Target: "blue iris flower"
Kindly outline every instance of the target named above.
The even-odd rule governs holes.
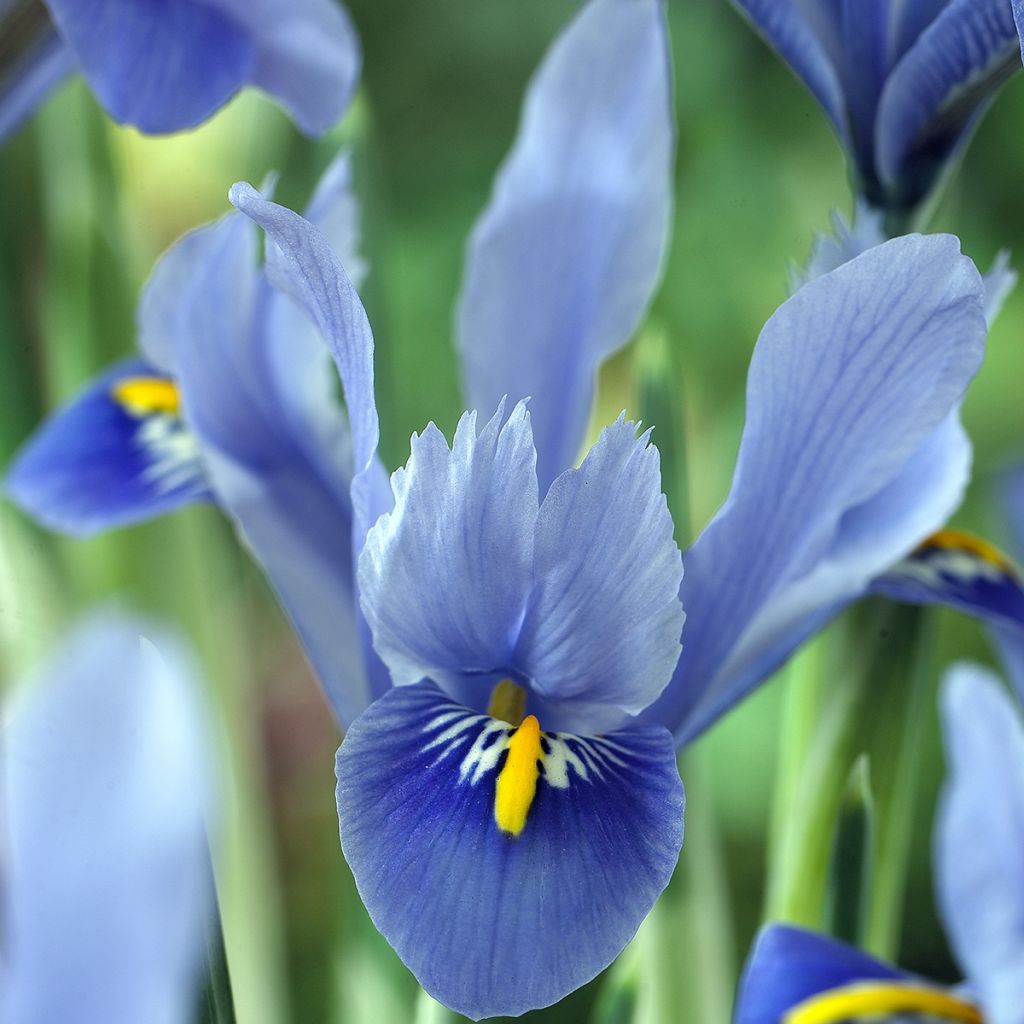
[[[10,133],[69,73],[79,69],[104,107],[117,122],[133,125],[147,133],[166,133],[193,127],[208,118],[241,88],[253,85],[277,99],[304,132],[318,135],[335,123],[346,109],[358,82],[361,60],[358,40],[346,12],[333,0],[45,0],[45,4],[0,0],[0,23],[11,39],[16,31],[24,38],[19,57],[0,82],[0,139]]]
[[[939,906],[954,953],[967,979],[963,988],[945,990],[835,941],[801,929],[773,924],[762,932],[749,958],[739,992],[734,1024],[790,1024],[838,1022],[870,1015],[893,1017],[902,1014],[977,1024],[1020,1024],[1024,1000],[1024,869],[1021,862],[1021,827],[1024,820],[1024,732],[1017,707],[989,671],[964,663],[953,668],[944,683],[942,706],[948,776],[940,798],[935,831],[935,881]]]
[[[731,496],[691,550],[682,582],[652,445],[624,418],[605,429],[578,470],[599,363],[635,330],[657,280],[671,207],[673,131],[663,10],[654,0],[592,0],[554,45],[530,87],[517,140],[470,242],[456,325],[467,403],[489,418],[463,417],[450,447],[433,426],[414,439],[410,462],[389,481],[378,458],[372,334],[358,297],[334,250],[337,202],[314,202],[305,220],[240,184],[231,193],[239,214],[190,235],[164,258],[147,289],[139,320],[150,377],[134,372],[60,413],[20,454],[7,484],[16,501],[62,528],[96,528],[125,514],[122,490],[89,491],[75,442],[91,432],[118,452],[126,476],[138,482],[139,424],[169,418],[190,437],[202,472],[181,500],[208,493],[233,517],[282,598],[348,733],[337,763],[342,842],[371,915],[430,992],[470,1016],[516,1012],[554,1000],[605,967],[633,932],[672,870],[682,837],[682,795],[672,748],[705,728],[771,672],[802,639],[937,530],[957,505],[967,476],[970,449],[956,418],[959,402],[982,357],[986,329],[981,278],[950,236],[900,238],[876,247],[800,289],[766,324],[750,366],[747,422]],[[342,380],[346,409],[333,405],[324,352],[329,350]],[[256,267],[252,223],[267,232],[266,267]],[[160,496],[157,474],[128,494]],[[108,429],[111,403],[127,414]]]
[[[999,86],[1020,66],[1017,34],[1008,0],[733,0],[762,35],[818,100],[847,153],[856,187],[870,204],[902,216],[910,213],[926,199],[961,150]]]
[[[206,929],[212,910],[212,883],[205,822],[211,810],[212,750],[190,660],[174,639],[123,615],[107,613],[87,619],[19,689],[6,712],[0,759],[4,788],[2,897],[4,954],[0,966],[0,1018],[11,1024],[58,1020],[106,1024],[116,1021],[181,1024],[192,1020],[202,974]],[[142,632],[158,640],[161,652],[139,639]]]

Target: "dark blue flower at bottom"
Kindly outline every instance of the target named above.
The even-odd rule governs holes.
[[[606,967],[635,932],[671,876],[682,843],[684,798],[670,733],[658,727],[632,728],[591,739],[543,730],[533,715],[517,726],[455,704],[430,682],[392,689],[355,722],[337,756],[338,800],[342,846],[371,918],[428,991],[449,1006],[474,1018],[517,1013],[553,1002]]]

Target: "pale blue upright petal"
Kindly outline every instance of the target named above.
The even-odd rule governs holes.
[[[552,48],[529,88],[517,141],[497,177],[491,201],[471,236],[456,324],[468,408],[491,410],[505,394],[514,402],[529,397],[538,451],[538,474],[542,495],[557,474],[574,464],[584,442],[598,364],[627,341],[639,323],[657,281],[668,234],[671,209],[674,132],[671,105],[671,72],[663,9],[659,0],[591,0]]]
[[[840,78],[839,64],[842,54],[836,26],[831,33],[826,30],[827,13],[819,9],[825,6],[815,0],[800,5],[792,0],[733,0],[734,4],[745,14],[755,28],[804,83],[821,105],[840,140],[847,145],[851,140],[851,131],[844,92]]]
[[[519,1013],[550,1004],[592,978],[611,962],[633,935],[673,873],[683,837],[683,790],[669,733],[661,728],[633,728],[595,739],[541,731],[530,718],[518,728],[454,704],[430,682],[392,688],[352,725],[337,755],[337,793],[342,847],[370,916],[425,989],[447,1006],[473,1018]],[[517,832],[498,813],[496,795],[502,774],[527,768],[536,787]],[[509,769],[516,741],[529,747],[529,761]]]
[[[190,235],[169,252],[155,270],[142,305],[143,335],[148,348],[175,366],[187,420],[201,443],[208,479],[218,503],[234,519],[277,592],[341,721],[351,721],[374,696],[362,657],[351,542],[353,516],[348,490],[351,478],[350,446],[344,432],[320,433],[308,421],[274,355],[279,337],[271,333],[275,295],[258,273],[255,229],[246,218],[236,214]],[[330,439],[339,447],[323,448]],[[299,346],[296,356],[309,355]]]
[[[789,1010],[805,1000],[826,991],[856,982],[873,981],[891,982],[907,980],[908,976],[894,968],[853,948],[828,937],[788,925],[770,924],[761,931],[747,961],[739,987],[732,1024],[780,1024]]]
[[[937,895],[952,947],[991,1024],[1020,1024],[1024,1017],[1024,865],[1024,738],[1019,711],[990,672],[963,662],[952,669],[945,682],[942,697],[943,726],[949,774],[940,800],[935,833],[935,874]]]
[[[55,653],[13,702],[3,736],[3,782],[5,795],[4,962],[7,969],[6,1008],[10,1024],[41,1022],[188,1024],[197,1003],[211,896],[210,858],[203,819],[211,810],[212,755],[189,663],[170,638],[152,633],[148,624],[110,615],[89,620]],[[139,643],[142,631],[159,641],[160,653]]]
[[[671,684],[649,714],[685,740],[693,737],[753,686],[789,652],[779,649],[781,638],[862,593],[873,579],[940,526],[959,500],[965,469],[964,441],[953,416],[968,383],[980,365],[986,329],[980,276],[951,236],[909,236],[884,243],[801,289],[768,321],[755,349],[748,380],[747,419],[730,496],[688,554],[681,596],[689,617],[684,651]],[[882,544],[873,540],[882,526]]]
[[[579,469],[568,470],[553,482],[537,516],[534,567],[536,585],[529,599],[515,654],[515,663],[532,682],[532,688],[560,705],[567,715],[578,701],[581,705],[572,716],[576,728],[602,728],[585,706],[599,704],[635,715],[657,698],[667,683],[678,660],[684,615],[678,592],[683,573],[682,557],[673,538],[673,525],[661,487],[659,455],[646,433],[637,438],[635,424],[622,418],[604,430]]]
[[[211,115],[244,85],[256,85],[278,99],[304,131],[321,133],[338,120],[350,101],[360,70],[359,45],[347,16],[332,0],[75,0],[45,0],[55,22],[94,92],[114,119],[153,133],[171,132],[196,125]]]
[[[3,484],[8,497],[33,518],[53,530],[74,535],[87,535],[150,519],[192,502],[209,500],[210,493],[199,445],[177,410],[173,383],[144,360],[130,359],[118,363],[91,382],[65,406],[54,412],[16,453]],[[137,402],[121,391],[135,384],[145,388],[151,384],[168,389],[171,404]]]
[[[876,129],[877,169],[883,182],[903,194],[898,198],[908,206],[920,200],[975,122],[995,89],[1019,66],[1019,44],[1008,0],[951,0],[906,53],[890,75],[879,104]]]
[[[1020,45],[1022,56],[1024,60],[1024,0],[1011,0],[1013,16],[1020,39]]]
[[[413,438],[410,460],[391,477],[396,507],[371,529],[358,566],[363,613],[373,633],[374,645],[399,685],[428,677],[450,683],[455,676],[511,671],[518,628],[533,581],[534,534],[539,510],[535,454],[526,403],[519,403],[504,423],[504,404],[478,434],[476,413],[466,413],[460,421],[451,448],[433,423]],[[482,703],[490,690],[482,680]]]

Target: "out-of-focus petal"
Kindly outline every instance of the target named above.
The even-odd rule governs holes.
[[[988,622],[993,626],[1015,628],[1024,634],[1024,586],[1018,569],[994,546],[974,536],[960,531],[944,529],[930,536],[913,552],[875,582],[872,589],[893,599],[920,604],[941,604],[950,606]]]
[[[828,37],[822,31],[822,16],[816,17],[817,9],[825,6],[816,2],[799,6],[791,0],[733,0],[734,4],[746,15],[755,29],[804,83],[821,105],[841,141],[849,145],[851,138],[846,103],[835,60],[841,55],[837,46],[833,46],[831,57]]]
[[[457,312],[457,339],[462,358],[467,407],[492,410],[505,394],[514,401],[529,397],[538,451],[538,474],[542,495],[557,474],[574,464],[584,440],[598,363],[628,340],[643,314],[659,275],[670,220],[674,134],[671,106],[671,71],[662,4],[656,0],[592,0],[557,41],[530,86],[516,143],[497,177],[491,202],[474,230],[467,252],[466,274]]]
[[[733,1024],[780,1024],[789,1010],[810,997],[858,981],[901,981],[908,978],[902,972],[851,947],[827,937],[792,926],[773,924],[764,928],[759,935],[749,957],[739,986]]]
[[[579,469],[568,470],[556,479],[542,503],[536,525],[534,590],[530,596],[514,659],[531,680],[533,689],[568,708],[579,700],[636,715],[656,698],[667,683],[678,660],[684,615],[678,594],[684,566],[673,536],[673,525],[661,487],[658,451],[649,441],[649,432],[637,438],[635,424],[622,418],[604,430]],[[594,720],[582,707],[572,718],[576,728],[606,729],[611,722]]]
[[[688,740],[739,699],[788,653],[778,651],[779,637],[811,618],[863,593],[871,581],[942,525],[959,500],[964,470],[963,436],[953,418],[963,392],[980,364],[985,336],[981,279],[952,236],[907,236],[881,245],[799,290],[768,322],[754,352],[748,382],[747,419],[730,497],[688,553],[681,595],[688,616],[686,644],[673,680],[649,715]],[[883,528],[884,544],[867,543],[868,527]],[[773,664],[765,663],[764,651],[774,651]]]
[[[1018,40],[1008,0],[951,0],[902,58],[887,80],[879,106],[876,137],[878,171],[884,183],[899,190],[899,200],[908,206],[919,201],[928,191],[943,166],[1000,83],[1019,65]]]
[[[172,381],[141,359],[123,361],[100,376],[41,426],[16,455],[6,480],[6,493],[20,507],[50,529],[81,536],[148,519],[188,503],[209,498],[209,490],[197,440],[181,419],[178,390]]]
[[[150,310],[148,333],[176,366],[188,422],[200,441],[212,491],[221,507],[234,519],[272,583],[294,625],[341,722],[351,721],[373,697],[362,659],[351,544],[352,515],[345,447],[331,453],[318,448],[319,439],[282,393],[264,318],[273,294],[257,273],[255,229],[247,219],[236,214],[186,237],[157,267],[148,290],[156,293],[142,308]],[[174,294],[173,303],[159,297]]]
[[[52,27],[41,6],[42,20],[38,26],[34,26],[24,54],[0,75],[0,142],[6,139],[42,104],[55,88],[77,69],[74,57]],[[10,12],[0,9],[0,32],[8,31],[10,27],[2,19]]]
[[[593,740],[541,731],[535,719],[528,718],[517,728],[451,703],[432,683],[393,688],[351,727],[337,756],[338,802],[342,847],[371,918],[428,992],[448,1006],[473,1018],[519,1013],[554,1002],[598,973],[622,950],[670,878],[683,838],[683,796],[670,735],[661,728],[631,729]]]
[[[60,648],[11,708],[3,739],[7,862],[4,950],[8,974],[5,1007],[10,1021],[146,1022],[150,1024],[183,1024],[196,1004],[211,892],[210,862],[204,824],[211,796],[211,753],[189,664],[172,639],[152,633],[146,624],[107,615],[89,620]],[[143,631],[159,640],[160,653],[139,643]]]
[[[962,663],[954,667],[945,681],[942,697],[943,726],[949,773],[940,801],[935,834],[936,891],[950,940],[960,965],[983,1006],[986,1020],[996,1024],[1019,1024],[1024,1000],[1024,865],[1020,859],[1024,843],[1024,737],[1018,711],[995,678],[980,667]]]
[[[187,0],[169,3],[158,0],[46,0],[53,19],[94,93],[115,120],[137,126],[143,132],[160,133],[191,127],[204,121],[252,77],[256,63],[256,46],[247,32],[216,4]]]
[[[538,511],[536,456],[525,403],[519,403],[504,424],[504,404],[478,434],[476,413],[466,413],[459,422],[451,450],[434,424],[412,439],[411,459],[391,477],[396,507],[371,530],[358,567],[363,612],[373,633],[374,644],[398,685],[429,677],[442,682],[460,675],[508,671],[513,662],[516,634],[533,580],[534,533]]]

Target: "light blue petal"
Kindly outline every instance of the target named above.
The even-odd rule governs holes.
[[[1020,39],[1020,44],[1022,59],[1024,59],[1024,0],[1011,0],[1013,16]]]
[[[1017,709],[990,672],[964,662],[954,667],[945,681],[942,696],[943,727],[949,775],[940,800],[935,833],[935,872],[937,895],[953,949],[991,1024],[1020,1024],[1024,995],[1024,866],[1020,857],[1024,844],[1024,734]]]
[[[533,580],[534,533],[538,512],[536,458],[526,404],[519,403],[504,424],[504,403],[478,434],[476,413],[466,413],[459,422],[451,449],[433,423],[413,438],[410,460],[391,477],[396,507],[371,529],[358,566],[363,613],[373,633],[374,645],[399,685],[428,677],[447,682],[460,675],[509,671],[513,663],[516,637]],[[485,704],[490,689],[482,681],[482,700]]]
[[[576,700],[637,714],[657,697],[667,683],[678,660],[684,615],[678,594],[683,572],[681,555],[673,537],[673,525],[661,487],[659,455],[646,433],[637,438],[636,425],[621,418],[604,430],[579,469],[568,470],[553,482],[537,517],[534,563],[535,587],[528,602],[514,661],[532,681],[535,690],[560,704],[567,715]],[[576,727],[603,728],[609,725],[582,714],[575,716]]]
[[[980,364],[986,334],[979,275],[951,236],[909,236],[884,243],[801,289],[768,321],[755,350],[748,379],[747,418],[730,497],[688,553],[681,595],[688,617],[684,650],[672,682],[649,716],[672,727],[680,740],[692,738],[752,687],[789,652],[779,652],[780,637],[864,592],[870,582],[941,525],[959,501],[966,470],[966,443],[955,417],[961,395]]]
[[[294,404],[293,378],[281,375],[271,312],[275,295],[257,271],[255,230],[247,219],[236,214],[188,236],[166,256],[153,274],[144,303],[144,338],[176,366],[187,418],[201,444],[210,484],[219,504],[234,519],[277,592],[341,721],[351,721],[373,697],[362,657],[351,542],[353,516],[348,490],[351,477],[351,448],[344,434],[332,435],[338,449],[325,449],[327,438],[305,419],[305,408]]]
[[[209,739],[197,701],[190,664],[172,639],[153,633],[147,624],[109,615],[89,620],[56,652],[14,703],[3,737],[3,780],[6,792],[4,960],[7,968],[6,1009],[10,1022],[73,1021],[88,1024],[135,1021],[151,1024],[186,1024],[197,1001],[211,893],[210,862],[203,823],[211,797],[212,765]],[[162,653],[140,646],[141,631],[155,637]]]
[[[23,57],[18,59],[0,83],[0,144],[20,127],[62,82],[77,69],[73,56],[57,35],[41,7],[42,16]],[[0,33],[6,27],[0,21]]]
[[[998,550],[958,531],[939,531],[874,583],[873,590],[896,600],[920,604],[944,604],[988,622],[993,626],[1024,630],[1024,583],[1017,568]]]
[[[851,137],[845,97],[840,79],[839,64],[842,58],[842,48],[837,26],[827,26],[832,32],[826,31],[825,16],[819,9],[825,5],[814,2],[799,5],[792,0],[733,0],[734,5],[744,13],[756,30],[803,82],[821,105],[840,140],[848,145]]]
[[[75,54],[83,72],[102,103],[116,120],[136,125],[145,132],[163,133],[191,127],[206,119],[244,85],[254,84],[278,99],[305,132],[321,133],[338,120],[351,99],[360,71],[360,53],[354,30],[340,6],[330,0],[141,0],[46,0],[59,30]]]
[[[858,198],[853,216],[849,222],[840,212],[834,210],[831,216],[832,233],[815,233],[811,255],[805,267],[790,269],[790,292],[795,292],[806,283],[834,270],[869,249],[886,241],[887,237],[884,227],[884,214]]]
[[[1008,0],[951,0],[905,55],[889,77],[879,105],[876,142],[878,171],[884,183],[897,190],[900,201],[911,206],[923,197],[934,182],[946,159],[952,154],[1000,84],[1019,66],[1018,41]]]
[[[748,959],[738,991],[733,1024],[780,1024],[788,1010],[814,995],[858,981],[902,981],[909,976],[853,948],[822,935],[786,925],[772,924],[761,931]]]
[[[342,847],[371,918],[427,991],[446,1005],[473,1018],[519,1013],[552,1003],[590,979],[611,962],[634,933],[670,877],[682,843],[684,801],[670,734],[659,728],[632,729],[594,740],[544,732],[537,789],[521,831],[514,836],[499,829],[495,813],[496,778],[508,763],[511,726],[453,704],[430,683],[392,689],[351,727],[337,756],[338,802]]]
[[[517,141],[496,179],[493,195],[470,240],[456,326],[468,408],[491,410],[506,394],[514,402],[530,396],[538,453],[538,473],[542,495],[556,475],[575,463],[584,440],[599,362],[630,339],[655,288],[667,240],[671,208],[674,133],[671,106],[671,71],[662,4],[656,0],[591,0],[552,48],[529,88]]]
[[[134,358],[117,364],[93,381],[67,405],[52,415],[30,438],[13,459],[5,484],[7,495],[26,512],[50,529],[76,535],[86,535],[152,518],[190,502],[210,499],[209,490],[198,442],[177,413],[137,408],[116,397],[117,386],[130,379],[168,379],[146,362]]]

